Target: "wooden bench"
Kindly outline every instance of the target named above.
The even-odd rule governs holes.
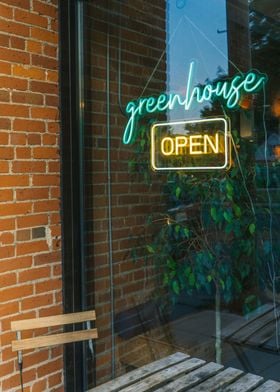
[[[26,350],[46,347],[87,340],[96,339],[98,336],[96,328],[91,328],[90,323],[96,320],[96,315],[94,310],[89,311],[66,314],[44,317],[13,321],[11,323],[11,330],[15,332],[17,339],[12,341],[12,351],[18,351],[18,362],[20,373],[21,388],[23,392],[23,376],[22,372],[23,362],[23,357],[22,352]],[[66,332],[52,333],[53,334],[31,337],[22,339],[22,331],[29,331],[38,334],[38,329],[69,325],[70,324],[80,324],[82,323],[86,323],[86,329]]]
[[[212,392],[216,391],[227,392],[246,392],[250,391],[257,392],[280,392],[280,383],[272,380],[265,381],[262,377],[233,368],[224,368],[223,366],[213,362],[206,363],[204,360],[193,358],[186,354],[178,352],[174,354],[141,367],[115,379],[88,391],[89,392],[149,392],[153,391],[164,392],[180,392],[184,391],[199,392]]]
[[[19,351],[44,347],[48,347],[61,344],[80,341],[97,338],[97,328],[89,328],[85,330],[73,331],[53,334],[45,336],[38,336],[30,338],[21,339],[21,331],[34,330],[42,328],[47,328],[55,326],[61,326],[69,324],[74,324],[93,321],[96,320],[95,310],[82,312],[74,313],[45,317],[22,320],[14,321],[11,322],[11,330],[16,332],[17,336],[17,340],[12,341],[12,351]]]
[[[221,336],[223,341],[229,343],[235,352],[239,360],[247,371],[254,371],[254,369],[244,349],[248,348],[274,354],[279,354],[280,348],[280,338],[277,342],[276,333],[276,322],[279,322],[279,318],[280,306],[275,307],[273,304],[266,304],[261,306],[253,316],[247,319],[239,319],[221,330],[222,332]]]

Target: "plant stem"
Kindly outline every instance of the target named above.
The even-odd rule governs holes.
[[[221,336],[221,304],[220,289],[218,284],[216,284],[215,305],[215,326],[216,332],[215,334],[216,338],[215,343],[216,359],[216,363],[221,364],[222,357]]]

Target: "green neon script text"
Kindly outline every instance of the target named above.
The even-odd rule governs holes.
[[[261,89],[267,80],[267,76],[256,71],[252,70],[244,74],[238,74],[230,80],[219,81],[214,84],[207,84],[203,86],[193,86],[193,79],[195,63],[191,62],[190,64],[186,88],[186,92],[184,97],[178,94],[161,94],[157,97],[152,96],[129,102],[126,107],[126,113],[128,116],[128,121],[125,128],[123,136],[123,144],[130,144],[134,139],[137,122],[140,117],[145,115],[172,109],[177,106],[183,106],[187,112],[195,101],[200,103],[218,98],[222,99],[225,103],[228,109],[233,109],[237,107],[240,101],[242,93],[254,93]]]

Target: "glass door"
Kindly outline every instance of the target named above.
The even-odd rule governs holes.
[[[88,385],[100,384],[118,375],[177,351],[240,368],[274,379],[278,379],[279,347],[278,315],[279,289],[279,249],[277,242],[279,227],[280,92],[279,87],[279,1],[235,0],[177,0],[137,1],[83,1],[83,51],[79,54],[83,64],[83,163],[83,208],[84,302],[88,308],[96,308],[99,339],[87,349],[87,373]]]

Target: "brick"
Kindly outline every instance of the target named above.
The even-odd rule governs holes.
[[[44,119],[53,120],[57,119],[58,115],[58,111],[57,109],[49,108],[43,108],[32,107],[31,110],[31,117],[35,119],[37,118]],[[0,106],[0,111],[1,109],[1,104]]]
[[[52,263],[56,263],[61,261],[61,255],[60,251],[57,252],[47,253],[34,256],[34,263],[36,266],[39,265],[47,264]]]
[[[52,291],[57,290],[61,290],[62,288],[62,283],[61,279],[50,279],[47,281],[43,282],[39,282],[35,284],[35,290],[36,294],[46,293]]]
[[[45,294],[41,295],[37,295],[33,297],[23,299],[21,305],[22,310],[27,310],[40,308],[42,307],[51,305],[53,302],[53,294]]]
[[[29,284],[27,285],[18,285],[14,287],[4,289],[0,291],[1,298],[1,302],[7,302],[16,299],[27,297],[33,294],[33,285]]]
[[[39,316],[41,317],[45,317],[59,314],[63,313],[62,305],[60,302],[60,305],[56,305],[45,308],[39,309]]]
[[[13,10],[12,8],[7,6],[3,4],[0,4],[0,14],[2,18],[9,19],[13,19]]]
[[[36,12],[40,13],[40,14],[48,16],[52,18],[56,18],[58,17],[58,13],[57,9],[58,8],[51,4],[49,4],[43,3],[39,1],[35,0],[33,2],[33,10]]]
[[[51,122],[47,124],[49,125],[48,126],[47,131],[50,133],[59,133],[60,129],[60,126],[58,122]]]
[[[17,248],[16,249],[17,255],[25,255],[30,254],[47,251],[49,248],[47,242],[42,240],[37,240],[39,241],[33,241],[21,243],[17,244]]]
[[[51,45],[46,45],[48,44],[44,45],[43,50],[44,55],[49,56],[47,57],[57,58],[58,53],[58,49],[57,46]]]
[[[60,199],[61,195],[61,192],[60,187],[54,187],[49,191],[51,191],[50,198],[53,199]]]
[[[30,0],[2,0],[2,2],[7,4],[11,6],[15,6],[19,8],[28,9],[26,10],[30,9]]]
[[[12,245],[8,246],[1,246],[0,260],[1,259],[7,259],[11,257],[15,256],[15,247],[14,245],[10,246]]]
[[[11,136],[11,143],[13,146],[20,145],[25,145],[27,140],[26,135],[21,133],[12,133]]]
[[[44,132],[45,130],[45,125],[43,121],[35,120],[19,119],[15,119],[14,122],[14,129],[15,131],[32,132]]]
[[[13,191],[9,189],[4,189],[6,190],[0,190],[0,202],[5,202],[14,200],[13,199]]]
[[[53,134],[52,134],[47,133],[43,135],[43,144],[44,146],[49,145],[58,145],[57,138],[57,136]],[[1,133],[0,135],[0,141],[1,139]]]
[[[10,89],[19,90],[26,90],[28,85],[28,84],[27,80],[25,80],[18,78],[2,76],[0,76],[0,82],[1,87]]]
[[[35,188],[33,187],[29,189],[20,189],[16,191],[16,198],[18,201],[29,200],[33,200],[48,199],[49,193],[49,189],[47,188]]]
[[[58,35],[56,32],[36,27],[31,27],[31,38],[36,39],[43,42],[49,42],[55,44],[59,43],[58,42]],[[1,28],[1,23],[0,26]]]
[[[3,303],[0,307],[0,315],[1,319],[2,319],[7,316],[10,316],[14,314],[17,314],[19,310],[19,305],[18,301],[13,301],[15,302],[11,302],[4,304]]]
[[[8,273],[6,274],[1,274],[0,279],[0,285],[1,289],[5,287],[12,286],[16,285],[17,279],[16,273]]]
[[[0,215],[4,216],[13,215],[18,215],[22,214],[25,215],[31,212],[32,208],[32,204],[30,203],[18,203],[14,202],[16,203],[5,203],[4,205],[0,205]]]
[[[34,281],[38,280],[39,279],[45,278],[50,276],[50,267],[48,266],[49,267],[44,267],[34,268],[30,271],[31,270],[22,271],[19,273],[19,277],[18,279],[19,283]]]
[[[41,54],[42,52],[42,43],[38,42],[39,41],[28,40],[27,43],[27,51],[33,53]]]
[[[17,64],[14,64],[12,68],[13,75],[25,78],[37,80],[45,80],[46,76],[45,70],[43,70],[40,68]],[[30,86],[30,91],[36,91],[32,86],[32,82]]]
[[[45,100],[46,106],[50,106],[57,107],[59,106],[59,101],[58,96],[54,95],[46,95]]]
[[[45,201],[38,201],[35,203],[34,204],[34,212],[43,212],[54,211],[59,210],[59,200],[47,200]]]
[[[2,349],[2,359],[4,362],[10,360],[10,359],[14,359],[17,358],[17,354],[16,352],[12,352],[11,347],[9,347],[5,349]],[[4,307],[6,306],[5,304]],[[7,314],[9,314],[8,312]],[[12,314],[11,312],[10,314]]]
[[[19,23],[14,22],[1,19],[0,22],[0,31],[9,33],[15,35],[27,37],[31,36],[30,35],[30,27],[24,25]]]
[[[56,83],[47,82],[31,81],[30,85],[30,89],[34,92],[46,93],[53,94],[58,94],[58,87]]]
[[[0,75],[3,74],[10,75],[11,73],[11,64],[10,64],[6,62],[0,61]]]
[[[15,173],[42,173],[46,171],[46,164],[45,162],[27,161],[13,161],[12,164],[12,172]]]
[[[17,116],[18,117],[29,117],[29,107],[27,106],[11,104],[0,104],[0,113],[5,113],[6,116],[10,116],[13,117]]]
[[[0,231],[9,230],[14,230],[15,228],[15,219],[13,218],[1,218],[0,221]]]
[[[62,363],[62,358],[59,358],[59,359],[52,361],[37,368],[37,371],[38,377],[42,377],[49,374],[56,373],[58,368],[59,369],[62,368],[63,364]]]
[[[44,226],[40,227],[32,228],[32,239],[45,238],[46,234],[46,228]]]
[[[49,69],[54,70],[58,68],[58,65],[57,60],[49,57],[37,54],[32,54],[31,57],[31,61],[32,65],[45,68],[45,69]],[[0,53],[1,55],[1,50]]]
[[[22,51],[9,49],[4,48],[0,48],[0,57],[2,61],[6,61],[14,63],[18,63],[29,64],[30,62],[30,54]],[[0,29],[1,31],[1,27]]]
[[[28,137],[28,144],[31,145],[40,145],[42,144],[41,139],[41,135],[39,134],[29,134]]]
[[[9,36],[5,34],[0,34],[0,46],[3,47],[9,47]],[[1,8],[1,4],[0,6]]]
[[[16,159],[30,159],[31,157],[31,149],[28,147],[18,147],[15,149],[16,155]]]
[[[20,228],[25,228],[36,227],[42,225],[47,225],[48,223],[48,215],[46,214],[32,214],[32,215],[20,217],[17,217],[17,227]]]
[[[57,83],[58,81],[58,71],[53,71],[49,70],[45,73],[47,73],[47,80],[51,82]]]
[[[0,234],[0,243],[4,244],[3,245],[7,244],[11,244],[14,243],[14,237],[13,233],[9,232],[2,232],[4,233]],[[1,284],[0,286],[1,288]]]
[[[33,150],[33,155],[35,159],[57,159],[59,158],[58,149],[57,147],[35,147]]]
[[[12,375],[12,376],[2,381],[2,384],[3,392],[6,391],[8,392],[14,390],[15,387],[19,387],[19,376],[17,373],[16,375]],[[35,369],[30,369],[32,370],[26,370],[24,373],[24,382],[27,383],[36,379],[36,373]],[[24,392],[28,392],[28,389],[27,391],[26,387]]]
[[[36,14],[19,9],[15,9],[15,19],[16,21],[30,25],[32,25],[46,28],[48,25],[48,20],[46,16],[44,16]]]
[[[25,369],[31,366],[38,364],[38,363],[47,361],[49,357],[49,349],[47,348],[45,349],[40,349],[40,351],[34,352],[29,353],[24,355],[24,367]]]
[[[9,271],[18,270],[26,268],[30,268],[32,264],[32,257],[30,256],[26,256],[24,257],[19,257],[15,259],[10,259],[5,261],[1,261],[0,266],[0,273],[5,273],[3,272]]]
[[[48,162],[48,172],[53,173],[59,173],[60,171],[60,162],[55,161],[52,161]]]
[[[57,175],[46,175],[48,174],[42,175],[38,175],[34,174],[33,177],[33,185],[36,186],[52,186],[59,185],[60,183],[60,177]],[[1,175],[0,177],[0,185],[1,183]]]
[[[10,98],[10,96],[9,91],[5,90],[0,90],[0,102],[9,102]],[[0,79],[1,81],[1,76]]]
[[[19,241],[27,241],[31,239],[31,233],[30,229],[24,229],[22,230],[17,230],[16,235],[16,240]]]
[[[59,372],[58,373],[51,375],[48,377],[48,381],[49,387],[53,387],[60,384],[62,381],[62,374],[63,373]]]
[[[18,103],[31,104],[38,105],[42,105],[44,100],[42,94],[33,93],[21,92],[12,92],[12,102]]]
[[[7,161],[0,161],[0,173],[8,173],[9,171],[9,162]]]
[[[14,361],[10,361],[5,363],[0,364],[0,376],[3,377],[10,373],[13,373],[15,369],[14,364],[15,366],[15,362]]]
[[[10,39],[10,46],[13,48],[18,49],[25,50],[26,40],[21,38],[12,36]]]
[[[21,186],[25,186],[29,185],[29,178],[28,176],[12,175],[0,175],[0,187],[10,187]]]
[[[40,380],[33,383],[32,386],[31,392],[41,392],[45,390],[46,390],[47,382],[47,380],[45,379],[41,380]]]
[[[14,151],[12,147],[0,147],[0,155],[1,159],[5,160],[6,159],[10,160],[13,159],[14,155]]]
[[[0,118],[0,129],[3,130],[10,130],[11,128],[11,120],[4,118]],[[1,67],[1,62],[0,65]]]

